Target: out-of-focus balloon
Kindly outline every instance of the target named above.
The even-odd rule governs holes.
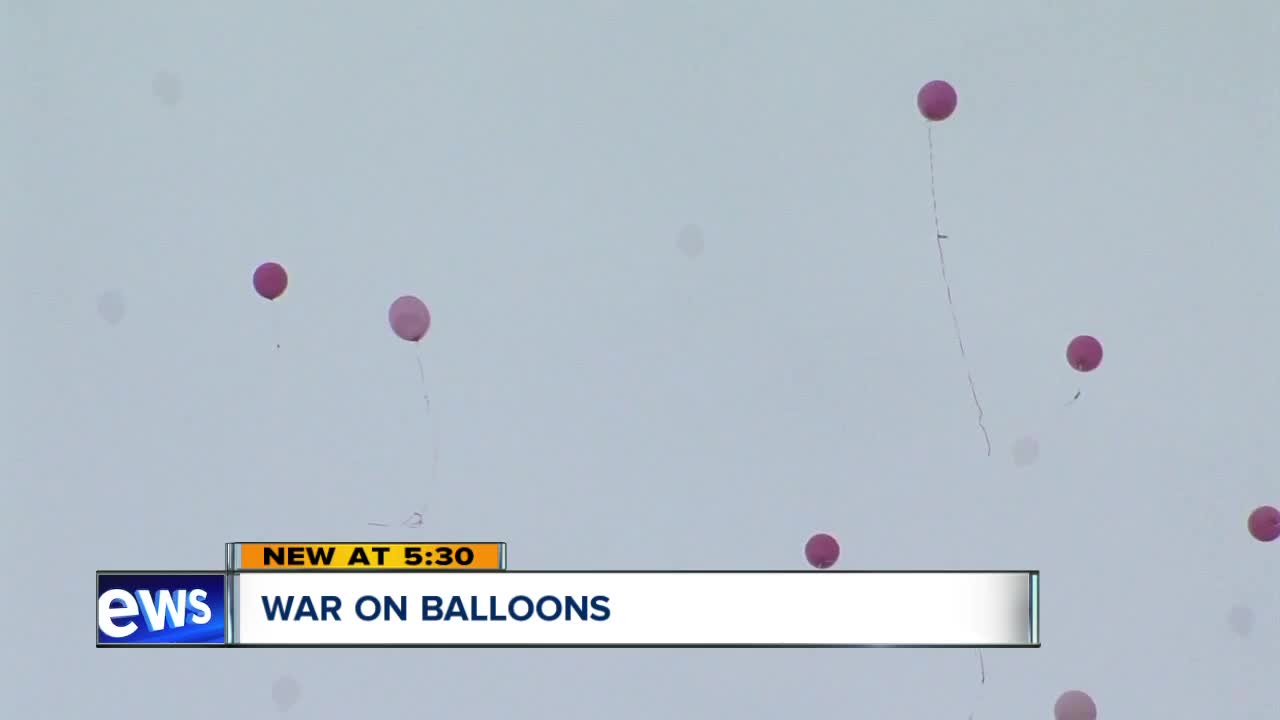
[[[174,106],[181,100],[182,92],[181,81],[173,74],[166,72],[159,72],[154,75],[152,81],[152,92],[163,103],[170,106]]]
[[[1229,610],[1227,618],[1228,624],[1234,633],[1242,637],[1248,636],[1251,632],[1255,624],[1256,618],[1253,610],[1247,606],[1241,605],[1235,605]]]
[[[1073,338],[1068,345],[1066,355],[1069,365],[1074,369],[1081,372],[1091,372],[1099,366],[1103,358],[1103,349],[1101,343],[1096,338],[1086,335]]]
[[[805,556],[810,565],[818,569],[826,569],[832,567],[837,562],[840,552],[838,541],[831,535],[824,533],[819,533],[812,536],[805,545]]]
[[[99,296],[97,303],[97,311],[101,318],[111,325],[115,325],[122,321],[125,311],[125,304],[122,295],[117,291],[112,290],[105,292]]]
[[[1026,467],[1031,465],[1038,459],[1040,450],[1038,442],[1033,438],[1028,436],[1024,436],[1017,439],[1014,443],[1012,449],[1013,460],[1016,466],[1021,467]]]
[[[280,297],[286,290],[288,283],[287,271],[279,264],[274,262],[266,262],[257,267],[253,276],[253,285],[257,293],[267,300],[274,300]]]
[[[285,712],[292,708],[299,700],[301,692],[299,682],[292,676],[286,675],[277,679],[272,686],[272,701],[278,711]]]
[[[1092,698],[1087,694],[1078,690],[1070,690],[1059,696],[1054,707],[1054,714],[1055,720],[1097,720],[1097,708]]]
[[[927,83],[919,90],[917,98],[917,105],[920,112],[926,119],[932,122],[939,122],[947,119],[953,114],[957,106],[958,98],[955,90],[947,81],[935,80]]]
[[[418,342],[427,334],[431,323],[431,317],[427,307],[418,297],[406,295],[397,299],[391,304],[388,315],[391,328],[396,335],[405,341]]]
[[[703,233],[700,227],[696,225],[686,225],[680,232],[677,239],[677,247],[685,256],[692,259],[700,256],[703,252],[705,244]]]
[[[1251,535],[1257,540],[1263,542],[1271,542],[1280,537],[1280,510],[1271,506],[1259,506],[1248,517],[1248,528]]]

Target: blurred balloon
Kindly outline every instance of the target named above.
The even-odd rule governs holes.
[[[1248,518],[1248,526],[1250,534],[1257,540],[1263,542],[1271,542],[1280,537],[1280,510],[1271,506],[1262,506],[1255,509]]]
[[[418,342],[427,334],[431,323],[431,317],[427,306],[417,297],[405,295],[395,300],[390,307],[388,315],[391,328],[396,335],[402,339],[412,342]]]
[[[99,297],[97,303],[97,312],[103,320],[112,325],[118,324],[123,318],[125,311],[125,304],[122,295],[117,291],[112,290],[102,293]]]
[[[1101,344],[1095,337],[1083,335],[1075,338],[1069,343],[1066,354],[1069,365],[1076,370],[1082,372],[1091,372],[1099,366],[1103,358],[1103,349]]]
[[[1034,463],[1038,458],[1040,450],[1037,440],[1028,436],[1024,436],[1017,439],[1013,445],[1012,450],[1013,461],[1017,467],[1027,467]]]
[[[273,703],[278,711],[285,712],[292,708],[298,701],[300,697],[300,683],[292,676],[286,675],[277,679],[272,685],[272,697]]]
[[[1255,624],[1256,618],[1253,610],[1247,606],[1241,605],[1235,605],[1230,610],[1227,618],[1229,626],[1234,633],[1242,637],[1247,637],[1251,632]]]
[[[695,258],[701,255],[703,252],[705,244],[702,229],[696,225],[686,225],[680,232],[677,241],[677,245],[680,251],[688,258]]]
[[[259,266],[255,271],[253,277],[253,285],[258,294],[269,300],[274,300],[280,297],[286,290],[288,283],[287,271],[279,264],[274,262],[267,262]]]
[[[810,565],[818,569],[826,569],[832,567],[839,558],[840,550],[838,542],[833,536],[823,533],[819,533],[812,536],[805,545],[805,556]]]
[[[1097,720],[1097,708],[1092,698],[1087,694],[1078,690],[1072,690],[1063,693],[1057,700],[1054,707],[1054,716],[1056,720]]]
[[[182,92],[181,81],[171,73],[165,72],[159,72],[154,75],[152,81],[152,92],[163,103],[170,106],[174,106],[181,100]]]
[[[947,119],[953,114],[957,106],[958,98],[955,89],[947,82],[940,80],[935,80],[927,83],[919,90],[917,98],[917,105],[920,112],[926,119],[932,122],[939,122]]]

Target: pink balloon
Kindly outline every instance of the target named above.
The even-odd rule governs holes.
[[[253,277],[253,285],[257,293],[265,299],[274,300],[280,297],[285,292],[288,282],[288,277],[286,271],[280,264],[273,262],[268,262],[260,265],[255,271]]]
[[[1097,708],[1092,698],[1087,694],[1078,690],[1070,690],[1062,694],[1057,700],[1054,707],[1054,714],[1055,720],[1097,720]]]
[[[1255,509],[1248,518],[1248,526],[1250,534],[1257,540],[1263,542],[1271,542],[1280,537],[1280,510],[1271,506],[1262,506]]]
[[[917,105],[920,112],[928,121],[939,122],[948,119],[954,112],[957,106],[958,98],[955,89],[947,82],[940,80],[927,82],[920,90],[917,97]]]
[[[1075,337],[1068,345],[1066,354],[1069,365],[1079,372],[1091,372],[1099,366],[1103,358],[1103,349],[1101,344],[1096,338],[1086,335]]]
[[[805,556],[810,565],[818,569],[826,569],[832,567],[839,558],[840,550],[838,542],[833,536],[823,533],[819,533],[812,536],[805,545]]]
[[[418,342],[426,335],[430,327],[431,319],[427,306],[417,297],[405,295],[399,298],[391,304],[388,315],[392,330],[399,338],[412,342]]]

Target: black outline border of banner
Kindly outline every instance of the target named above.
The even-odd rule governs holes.
[[[853,648],[982,650],[989,649],[1036,649],[1042,647],[1040,639],[1040,604],[1039,599],[1040,571],[1031,570],[748,570],[473,570],[466,573],[541,574],[804,574],[819,572],[825,574],[1024,574],[1030,576],[1029,598],[1031,607],[1031,643],[1014,645],[956,645],[792,644],[470,644],[196,644],[98,644],[96,608],[98,576],[127,574],[140,575],[224,575],[229,587],[225,605],[228,615],[232,612],[233,599],[230,594],[231,577],[236,574],[277,573],[286,572],[281,570],[243,570],[230,572],[224,571],[200,571],[130,570],[97,571],[95,575],[95,646],[99,648],[123,648],[134,649],[167,648],[320,649],[599,649],[752,649],[756,648],[787,649]],[[383,570],[343,570],[342,573],[413,573],[422,574],[422,570],[402,569]],[[231,631],[231,617],[227,617],[226,633]]]

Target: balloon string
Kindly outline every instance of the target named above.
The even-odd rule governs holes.
[[[1064,403],[1054,405],[1050,408],[1043,407],[1034,414],[1023,417],[1019,421],[1024,427],[1025,431],[1023,437],[1033,439],[1042,438],[1056,432],[1060,425],[1067,416],[1070,410],[1082,396],[1082,392],[1077,390],[1073,396]]]
[[[990,458],[992,449],[989,434],[985,425],[985,414],[977,390],[973,374],[968,360],[948,275],[943,243],[949,237],[941,232],[937,200],[934,144],[931,124],[927,129],[928,139],[931,199],[936,242],[941,273],[944,284],[954,332],[960,354],[965,365],[967,378],[972,398],[977,414],[977,423],[984,439],[987,456]]]
[[[985,687],[986,672],[985,674],[985,664],[983,654],[981,649],[976,649],[976,652],[979,664],[980,676],[980,686]],[[968,716],[969,720],[974,720],[975,712],[971,711]],[[981,700],[981,687],[980,688],[978,702]]]
[[[423,391],[423,397],[427,407],[428,413],[430,408],[430,400],[426,389],[425,374],[424,366],[420,355],[416,357],[416,358],[420,381]]]
[[[430,476],[431,487],[435,488],[436,484],[439,455],[439,438],[436,423],[431,415],[430,399],[425,377],[425,370],[421,355],[416,356],[418,370],[421,384],[431,439],[432,449],[432,458]]]
[[[1082,391],[1078,389],[1070,399],[1056,409],[1048,421],[1042,423],[1044,431],[1055,430],[1067,415],[1070,409],[1082,396]]]
[[[438,439],[435,428],[435,424],[431,418],[430,400],[426,385],[424,364],[420,355],[417,355],[416,360],[424,400],[426,416],[432,438],[432,463],[430,477],[432,486],[435,487],[436,469],[438,462]],[[398,525],[401,527],[416,529],[422,527],[427,506],[423,505],[417,511],[413,512]],[[380,527],[390,527],[390,523],[380,522],[368,522],[367,526]]]
[[[400,524],[401,527],[412,528],[420,528],[423,523],[423,514],[426,509],[424,505],[419,512],[412,513],[404,520]],[[377,527],[391,527],[390,523],[378,522],[368,522],[367,525]]]

